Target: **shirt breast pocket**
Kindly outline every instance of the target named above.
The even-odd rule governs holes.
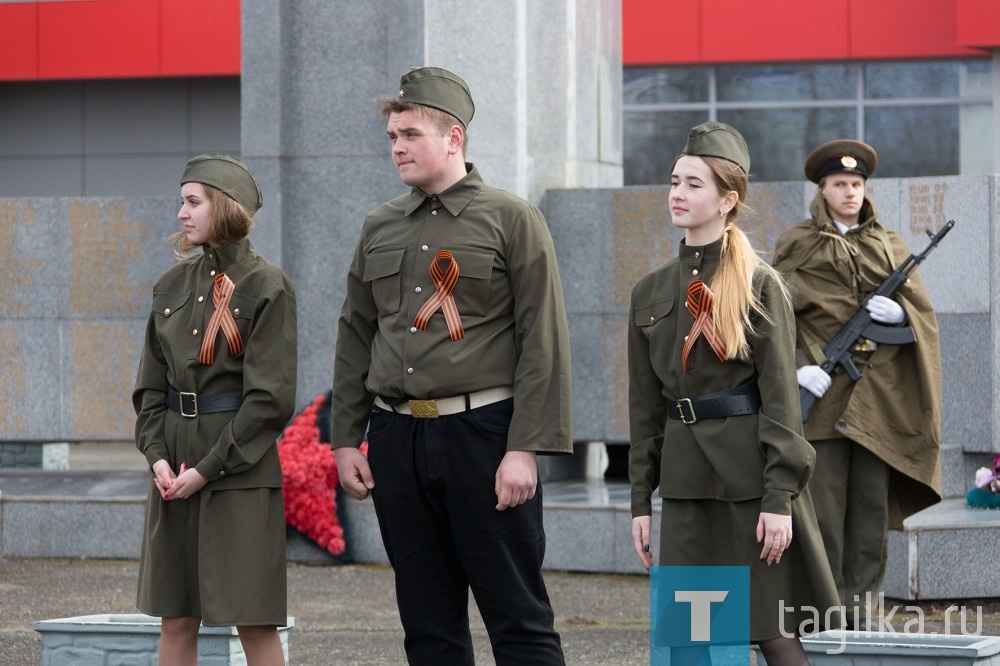
[[[647,337],[651,336],[657,328],[656,324],[670,314],[673,309],[675,299],[672,297],[644,305],[636,306],[634,314],[634,322],[636,326],[643,330]]]
[[[494,251],[469,248],[449,248],[459,266],[459,280],[453,293],[460,316],[483,316],[489,311],[490,301],[491,280],[494,266]]]
[[[155,292],[153,298],[152,311],[156,318],[156,326],[158,331],[168,331],[172,328],[185,326],[181,313],[186,312],[185,306],[190,298],[191,293]]]
[[[401,269],[406,248],[395,248],[372,253],[366,257],[362,281],[371,284],[372,295],[378,309],[380,317],[391,315],[399,311],[401,300]]]
[[[169,359],[178,355],[181,359],[187,356],[186,341],[192,337],[188,328],[191,317],[190,293],[166,292],[153,292],[152,311],[157,338],[162,349]]]
[[[256,298],[235,292],[230,297],[229,310],[232,314],[243,341],[244,347],[245,348],[252,330],[253,319],[256,308]],[[214,312],[214,307],[210,307],[207,312],[211,313]]]

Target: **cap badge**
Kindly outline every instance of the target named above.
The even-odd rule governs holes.
[[[398,97],[400,98],[404,97],[405,92],[404,91],[403,89],[400,89],[398,93]]]
[[[854,157],[847,155],[849,156],[842,156],[840,160],[842,166],[848,169],[853,169],[857,167],[858,162]]]

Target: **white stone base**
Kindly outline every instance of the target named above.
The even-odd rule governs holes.
[[[982,635],[895,633],[872,631],[836,631],[822,632],[802,639],[802,643],[810,663],[814,666],[848,665],[853,666],[956,666],[965,664],[980,666],[1000,666],[1000,637]],[[760,666],[767,665],[759,650],[755,647],[756,663]]]
[[[41,634],[42,642],[41,666],[58,666],[69,664],[76,666],[103,666],[107,664],[140,665],[152,665],[157,663],[161,619],[141,614],[102,614],[38,621],[33,628]],[[199,634],[199,666],[246,666],[247,662],[235,627],[201,627]],[[289,632],[294,626],[294,617],[288,617],[285,626],[278,629],[286,664],[288,663],[288,644]]]

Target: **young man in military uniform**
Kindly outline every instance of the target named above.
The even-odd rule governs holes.
[[[530,204],[506,192],[485,185],[474,165],[465,162],[466,129],[475,108],[466,82],[447,70],[426,66],[403,74],[397,95],[379,100],[397,170],[410,192],[373,209],[365,221],[348,276],[347,294],[339,322],[335,359],[331,439],[344,489],[357,500],[372,495],[388,558],[395,571],[397,601],[404,630],[406,654],[411,664],[470,664],[474,661],[467,608],[470,586],[489,633],[496,664],[562,664],[564,660],[541,570],[544,553],[541,488],[537,478],[536,453],[572,453],[569,341],[563,297],[552,241],[541,213]],[[367,429],[368,458],[358,451]]]
[[[797,330],[797,376],[799,385],[819,398],[804,424],[805,435],[816,448],[816,465],[810,486],[827,553],[849,622],[866,618],[866,599],[878,597],[887,563],[887,529],[899,529],[907,516],[940,500],[940,444],[941,370],[938,329],[932,306],[920,276],[915,272],[894,299],[874,295],[865,305],[876,323],[914,328],[916,343],[891,346],[861,339],[852,349],[852,359],[863,375],[855,383],[839,365],[830,376],[821,369],[825,346],[860,308],[862,302],[910,253],[901,238],[878,223],[875,204],[866,194],[867,178],[875,171],[878,156],[872,147],[859,141],[839,140],[820,145],[806,158],[805,176],[819,186],[810,208],[811,218],[788,228],[777,242],[774,266],[786,277],[794,302]]]

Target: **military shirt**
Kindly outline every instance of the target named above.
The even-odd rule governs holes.
[[[468,174],[441,194],[431,197],[417,188],[374,209],[365,220],[348,275],[347,292],[339,320],[335,357],[331,439],[333,447],[360,446],[374,397],[420,399],[443,398],[494,387],[513,386],[514,412],[508,436],[508,449],[558,453],[572,452],[569,337],[560,278],[553,243],[542,214],[531,204],[505,191],[485,185],[473,165],[467,164]],[[453,293],[465,337],[453,341],[441,311],[434,312],[425,331],[414,325],[417,312],[436,291],[429,268],[440,250],[450,250],[461,272]]]
[[[282,478],[275,442],[295,410],[297,339],[296,301],[293,286],[281,270],[260,256],[247,238],[220,248],[205,247],[202,254],[183,260],[168,270],[156,283],[132,400],[137,414],[136,443],[150,465],[165,458],[177,473],[181,462],[197,469],[217,491],[231,488],[280,487]],[[236,286],[228,306],[243,339],[243,350],[232,356],[221,331],[217,334],[214,363],[206,365],[198,360],[204,332],[215,309],[213,300],[214,278],[219,272],[225,272]],[[166,396],[168,385],[179,391],[210,395],[242,391],[244,401],[238,411],[204,414],[189,419],[167,408]]]
[[[689,246],[682,242],[678,256],[644,276],[633,288],[628,326],[630,440],[629,473],[632,489],[632,516],[651,515],[651,495],[658,486],[660,497],[678,499],[716,499],[735,502],[761,497],[761,511],[790,515],[792,502],[804,488],[812,472],[816,452],[803,437],[794,364],[795,321],[777,275],[762,264],[754,275],[753,288],[770,321],[754,313],[750,358],[720,361],[703,337],[695,343],[686,373],[681,365],[682,350],[695,318],[685,306],[688,285],[699,278],[709,285],[719,266],[722,239],[706,246]],[[763,403],[759,413],[698,421],[691,425],[667,417],[668,400],[700,397],[756,381]]]

